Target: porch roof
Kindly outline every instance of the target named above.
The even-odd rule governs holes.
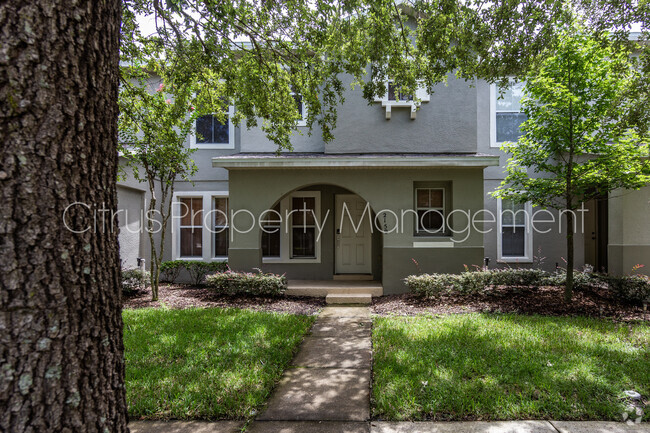
[[[443,167],[483,167],[499,165],[499,157],[494,155],[475,153],[439,153],[417,154],[408,153],[356,154],[295,153],[240,153],[231,155],[212,157],[212,166],[230,169],[257,168],[318,168],[335,169],[358,168],[420,168]]]

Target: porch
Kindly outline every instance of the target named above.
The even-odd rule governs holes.
[[[383,287],[381,282],[370,280],[358,279],[334,280],[289,280],[287,290],[285,293],[289,296],[325,297],[328,304],[370,304],[372,301],[372,297],[383,296]]]

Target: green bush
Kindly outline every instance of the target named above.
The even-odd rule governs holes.
[[[181,260],[173,260],[171,261],[163,261],[160,266],[161,278],[164,281],[173,284],[178,277],[181,271],[185,266],[185,261]]]
[[[220,293],[224,293],[234,295],[244,294],[258,296],[279,296],[283,294],[287,286],[286,276],[268,273],[235,272],[229,270],[211,275],[206,278],[206,284]]]
[[[227,262],[214,262],[192,261],[184,261],[184,266],[190,274],[191,282],[195,285],[199,285],[203,283],[207,275],[213,272],[223,272],[228,270]]]
[[[130,295],[138,291],[142,286],[144,281],[145,288],[150,280],[150,273],[146,271],[143,271],[137,268],[133,268],[131,269],[124,269],[121,271],[122,287],[122,292],[126,295]]]
[[[516,287],[529,286],[538,287],[545,284],[545,280],[548,275],[549,274],[539,269],[513,269],[508,268],[504,269],[498,269],[486,271],[489,275],[488,285],[499,286],[511,286]]]
[[[604,282],[606,282],[610,290],[612,290],[617,297],[629,303],[640,304],[644,301],[650,301],[650,277],[640,274],[636,275],[622,276],[618,276],[600,275],[599,278]]]

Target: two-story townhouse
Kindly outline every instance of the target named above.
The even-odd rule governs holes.
[[[552,270],[565,254],[565,223],[557,211],[535,210],[494,199],[488,194],[501,182],[507,157],[498,147],[501,141],[516,140],[521,116],[517,88],[507,91],[500,99],[495,86],[480,81],[472,83],[450,77],[448,83],[436,86],[431,93],[418,94],[423,101],[417,110],[390,87],[388,93],[369,106],[359,90],[347,89],[332,142],[324,143],[317,129],[311,136],[301,124],[292,141],[295,151],[276,154],[277,145],[267,140],[260,129],[221,123],[209,115],[196,121],[201,138],[189,137],[187,145],[197,149],[193,156],[198,169],[192,183],[179,181],[174,196],[176,214],[168,231],[165,259],[228,260],[231,269],[283,273],[292,280],[322,280],[366,278],[381,282],[385,294],[404,292],[403,277],[418,272],[462,272],[466,266],[483,265],[486,256],[492,266],[540,266]],[[624,192],[588,205],[576,228],[576,265],[589,264],[618,273],[628,272],[635,263],[650,263],[650,229],[647,224],[650,188],[635,192]],[[120,244],[125,267],[135,266],[135,257],[147,257],[147,237],[136,228],[143,226],[140,210],[147,198],[143,186],[129,178],[118,186],[119,207],[130,211],[121,220]],[[528,213],[516,213],[520,207]]]

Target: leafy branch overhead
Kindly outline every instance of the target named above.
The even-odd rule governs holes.
[[[509,75],[521,76],[536,65],[540,54],[557,39],[557,25],[570,20],[573,12],[563,0],[500,0],[496,1],[416,0],[405,1],[387,0],[294,1],[244,0],[223,1],[195,0],[125,0],[122,30],[122,60],[141,57],[147,46],[154,45],[163,53],[173,53],[175,73],[188,82],[210,70],[214,82],[219,82],[218,96],[237,106],[234,122],[238,124],[244,120],[247,126],[261,126],[269,138],[282,149],[291,149],[291,137],[300,118],[292,93],[299,93],[306,108],[309,131],[318,130],[325,141],[333,140],[337,119],[337,107],[344,99],[348,76],[369,102],[386,92],[386,80],[390,78],[400,84],[402,93],[414,94],[419,85],[430,89],[453,73],[471,82],[478,77],[493,82]],[[597,28],[625,28],[619,16],[604,8],[593,7],[593,2],[585,0],[575,4]],[[138,26],[137,16],[154,16],[157,32],[153,35],[142,34]]]

